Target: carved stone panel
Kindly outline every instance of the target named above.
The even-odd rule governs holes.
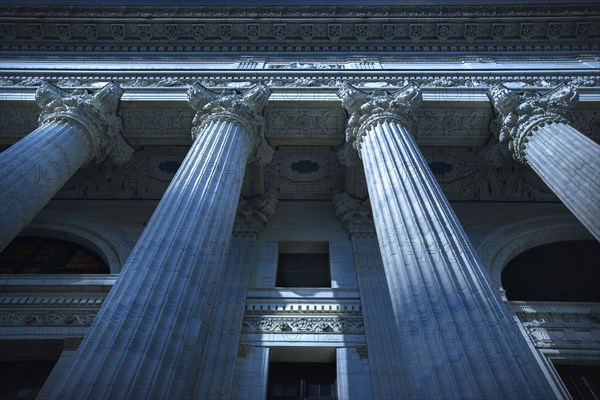
[[[303,107],[294,108],[272,107],[266,110],[267,127],[268,137],[272,144],[281,144],[311,140],[330,141],[334,144],[338,145],[342,143],[346,117],[344,111],[341,107],[331,108]]]
[[[279,146],[275,152],[271,163],[265,167],[265,183],[269,189],[275,191],[280,199],[317,199],[321,200],[330,199],[336,194],[343,190],[345,169],[339,162],[334,148],[329,146]]]

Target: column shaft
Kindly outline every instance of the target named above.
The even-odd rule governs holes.
[[[600,146],[569,125],[559,122],[538,127],[534,134],[529,137],[525,149],[525,158],[528,164],[593,235],[596,239],[600,241]]]
[[[402,350],[398,362],[402,369],[400,376],[402,389],[401,398],[551,398],[553,394],[534,358],[507,311],[500,303],[489,286],[470,244],[423,157],[406,128],[395,120],[386,119],[371,123],[366,129],[361,145],[362,155],[380,247],[393,309],[393,321]]]
[[[506,143],[510,152],[516,160],[529,165],[592,234],[600,242],[600,146],[568,124],[567,113],[575,107],[579,98],[576,88],[568,84],[562,84],[544,94],[528,95],[517,94],[498,82],[487,93],[497,114],[500,128],[498,138],[501,143]]]
[[[227,399],[231,397],[231,391],[238,352],[238,346],[241,330],[251,269],[255,259],[256,243],[256,234],[234,234],[228,252],[227,260],[218,280],[223,283],[216,296],[215,316],[211,319],[214,321],[206,342],[206,350],[203,358],[195,394],[195,398],[204,399]]]
[[[200,369],[207,336],[211,329],[214,296],[218,283],[216,279],[225,262],[224,255],[230,237],[243,177],[244,168],[250,153],[251,138],[238,124],[227,120],[211,120],[205,124],[131,254],[118,281],[105,302],[93,326],[81,345],[69,370],[54,394],[56,398],[67,399],[100,398],[120,399],[131,398],[193,398],[198,377],[203,373]]]
[[[89,134],[79,125],[72,122],[65,121],[50,123],[43,125],[0,154],[0,252],[4,249],[22,230],[60,189],[75,172],[90,159],[92,152],[92,144]]]
[[[359,235],[352,235],[353,252],[356,266],[359,290],[362,299],[361,304],[364,323],[373,392],[374,398],[387,399],[394,398],[397,394],[402,393],[402,381],[397,378],[404,373],[404,367],[398,362],[403,358],[394,321],[389,315],[392,306],[378,243],[375,235]]]
[[[0,252],[6,247],[60,189],[69,178],[84,164],[91,161],[101,161],[109,157],[114,163],[121,163],[128,160],[133,151],[121,136],[122,123],[117,114],[117,108],[122,91],[118,85],[110,83],[94,94],[78,91],[70,93],[44,82],[36,92],[36,101],[42,109],[39,119],[41,126],[21,140],[0,154]]]

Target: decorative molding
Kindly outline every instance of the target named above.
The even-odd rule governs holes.
[[[383,121],[393,120],[408,127],[412,132],[416,122],[414,111],[421,103],[422,99],[421,92],[411,83],[396,91],[390,92],[379,90],[369,94],[357,89],[348,83],[344,83],[338,92],[342,105],[350,115],[346,129],[346,141],[351,143],[360,155],[362,139],[373,126]]]
[[[245,199],[241,198],[237,210],[233,230],[234,234],[249,234],[258,235],[263,231],[271,217],[275,214],[275,210],[278,200],[274,192],[268,192],[251,199]]]
[[[600,343],[600,307],[593,303],[558,303],[536,302],[510,302],[518,317],[535,347],[541,349],[574,349],[597,350]]]
[[[247,344],[240,344],[242,343],[238,344],[238,348],[237,357],[240,358],[244,359],[248,355],[251,350],[251,346]]]
[[[520,95],[498,82],[487,93],[501,121],[498,139],[501,143],[507,143],[509,150],[515,159],[526,164],[526,149],[529,136],[533,135],[542,126],[554,123],[568,123],[565,114],[576,106],[579,97],[576,89],[572,86],[564,83],[543,95],[529,93]]]
[[[118,85],[110,83],[93,94],[81,90],[77,90],[70,93],[44,81],[35,93],[36,103],[42,108],[39,118],[40,125],[65,120],[79,124],[88,134],[92,144],[92,158],[96,163],[108,158],[115,164],[121,164],[129,160],[134,151],[122,137],[122,121],[117,115],[117,107],[123,91]]]
[[[369,200],[362,201],[351,196],[344,192],[334,196],[333,201],[336,212],[336,214],[341,221],[345,231],[349,236],[358,235],[375,235],[375,229],[371,207]]]
[[[368,349],[366,344],[357,344],[355,347],[355,349],[358,355],[361,359],[367,359],[368,357]]]
[[[68,326],[87,327],[91,326],[99,310],[55,310],[57,309],[40,311],[38,310],[10,310],[2,309],[0,312],[0,326],[5,327],[41,327],[64,326]]]
[[[221,121],[225,120],[232,121],[242,126],[249,136],[252,143],[253,153],[252,157],[261,165],[265,165],[270,162],[273,151],[265,139],[265,130],[266,122],[263,112],[267,104],[271,91],[267,86],[261,83],[242,93],[234,90],[225,90],[219,94],[207,89],[198,83],[194,83],[188,90],[188,102],[191,108],[197,111],[192,124],[192,139],[196,140],[203,126],[213,121]]]
[[[312,107],[268,107],[265,112],[268,131],[268,137],[270,141],[297,139],[320,139],[318,140],[331,139],[338,142],[341,139],[346,117],[344,112],[341,108],[319,107]]]
[[[290,302],[289,300],[276,302],[253,299],[248,299],[245,308],[245,313],[248,315],[254,314],[283,315],[289,315],[308,314],[313,315],[318,314],[341,315],[361,315],[361,305],[358,300],[341,303],[332,303],[314,298],[313,301],[305,301],[302,303]]]
[[[217,52],[242,51],[250,53],[261,52],[280,52],[282,44],[288,51],[301,52],[442,52],[446,51],[475,52],[510,51],[536,53],[559,51],[581,52],[598,50],[597,42],[598,30],[595,18],[600,12],[596,5],[582,4],[578,5],[545,5],[542,10],[534,5],[506,6],[453,6],[353,7],[186,7],[182,8],[130,7],[43,7],[5,6],[0,9],[4,19],[0,27],[1,50],[8,51],[128,52]],[[481,20],[473,20],[472,15],[479,15]]]
[[[473,70],[453,71],[451,76],[447,71],[442,71],[438,74],[430,72],[403,70],[389,76],[380,74],[387,68],[368,68],[364,71],[310,70],[270,70],[261,68],[248,70],[247,64],[261,65],[265,64],[249,60],[242,62],[231,60],[226,62],[227,68],[198,72],[194,74],[165,72],[153,76],[142,70],[112,72],[108,71],[100,78],[94,72],[56,71],[42,75],[28,76],[28,71],[5,73],[0,76],[0,88],[29,90],[47,81],[61,87],[83,89],[94,89],[100,83],[108,79],[119,84],[122,89],[139,91],[170,88],[186,89],[196,82],[212,90],[220,90],[243,87],[249,87],[266,81],[271,89],[297,89],[312,90],[320,88],[338,90],[342,82],[347,82],[366,91],[371,91],[378,88],[390,91],[399,89],[411,82],[421,89],[436,89],[445,91],[438,94],[442,99],[451,98],[455,90],[464,90],[455,94],[462,100],[481,94],[483,100],[485,91],[500,83],[525,90],[537,90],[553,88],[565,82],[579,88],[597,88],[600,84],[600,78],[596,72],[583,71],[579,73],[571,71],[557,72],[543,71],[535,75],[523,74],[522,70],[486,70],[486,75],[473,74]],[[431,61],[418,59],[402,59],[403,64],[414,62],[419,63]],[[22,63],[35,62],[35,60],[24,57]],[[555,57],[548,59],[549,63],[555,60],[563,60]],[[491,62],[483,58],[481,62]],[[120,60],[113,61],[118,64]],[[507,62],[512,60],[501,60]]]
[[[465,145],[481,145],[486,142],[489,137],[489,130],[491,114],[488,109],[463,107],[465,108],[422,108],[415,111],[416,127],[415,138],[420,145],[438,145],[442,142],[446,142],[451,141],[458,144]]]
[[[242,333],[276,333],[287,334],[291,333],[298,334],[302,333],[323,334],[364,334],[364,326],[362,317],[331,316],[305,316],[293,317],[271,316],[245,316],[242,323]]]
[[[344,184],[345,168],[339,164],[337,155],[334,149],[329,146],[278,146],[273,155],[272,162],[265,167],[265,184],[269,191],[275,191],[280,200],[289,199],[317,199],[326,200],[330,199],[336,194],[342,191]]]
[[[91,307],[99,309],[103,302],[104,302],[105,296],[95,297],[77,297],[64,295],[62,296],[51,296],[29,295],[25,296],[21,295],[10,295],[7,293],[0,297],[0,307],[48,307],[50,306],[64,308],[72,308]],[[43,286],[38,288],[39,290],[43,290]]]

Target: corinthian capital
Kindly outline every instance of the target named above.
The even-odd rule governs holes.
[[[416,85],[410,84],[394,92],[376,91],[371,94],[363,92],[347,83],[345,83],[338,92],[338,96],[342,101],[343,106],[349,114],[349,118],[346,130],[346,141],[352,144],[354,148],[360,153],[362,138],[367,134],[371,127],[383,121],[397,121],[410,128],[414,127],[415,120],[413,112],[421,104],[422,96]]]
[[[122,135],[123,126],[120,118],[117,114],[118,105],[123,91],[117,84],[109,83],[95,93],[90,93],[85,90],[77,90],[70,92],[63,90],[52,84],[44,82],[36,92],[35,97],[37,103],[42,109],[39,119],[40,126],[50,122],[63,121],[69,121],[78,124],[88,133],[92,143],[92,161],[99,162],[107,158],[118,164],[128,161],[133,153],[133,149],[127,144]]]
[[[375,235],[375,230],[371,208],[370,204],[368,200],[362,201],[351,196],[344,192],[334,196],[333,201],[336,212],[336,214],[341,221],[345,231],[349,236],[356,235]]]
[[[542,126],[558,122],[568,123],[564,115],[578,103],[578,95],[575,88],[566,84],[562,84],[550,91],[542,95],[538,94],[528,95],[515,93],[500,83],[489,89],[487,94],[500,120],[499,142],[507,144],[510,151],[515,159],[522,162],[526,162],[526,149],[528,138]]]
[[[240,199],[236,215],[233,232],[239,234],[251,234],[258,235],[263,231],[267,224],[269,219],[275,214],[275,210],[278,200],[276,195],[272,192],[268,192],[264,194],[249,200]]]
[[[187,91],[189,105],[197,111],[193,121],[192,134],[192,139],[196,140],[204,126],[212,121],[231,121],[241,125],[251,138],[253,151],[252,157],[262,165],[266,165],[271,160],[272,150],[265,138],[266,120],[262,114],[272,91],[267,86],[261,83],[246,91],[225,90],[220,93],[214,92],[195,82]]]

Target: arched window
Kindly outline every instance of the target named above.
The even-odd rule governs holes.
[[[91,274],[105,274],[110,273],[109,267],[103,259],[89,249],[72,242],[62,240],[39,237],[18,237],[10,243],[0,255],[0,273],[21,274],[67,274],[71,273],[80,274],[84,273]]]
[[[508,300],[545,301],[600,302],[600,243],[593,241],[565,241],[547,244],[532,248],[520,254],[510,261],[502,273],[502,283]]]

